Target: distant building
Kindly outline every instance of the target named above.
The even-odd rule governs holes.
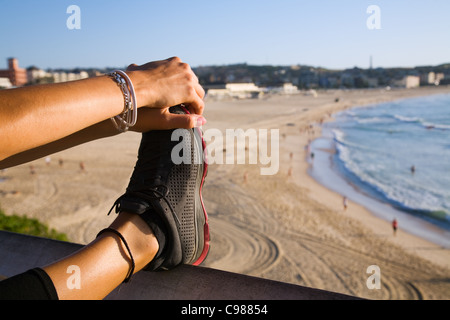
[[[441,81],[445,79],[445,74],[443,73],[436,73],[435,83],[433,84],[438,85],[439,85]]]
[[[217,100],[223,100],[221,99],[231,98],[231,96],[228,90],[224,88],[211,88],[207,90],[207,95],[208,99],[210,97]]]
[[[25,69],[19,68],[18,60],[15,58],[10,58],[6,61],[8,61],[8,69],[0,70],[0,78],[5,77],[3,78],[8,78],[13,86],[21,86],[27,83],[28,81],[27,76],[27,72]]]
[[[421,75],[420,79],[420,83],[424,85],[439,85],[440,83],[445,77],[444,73],[441,73],[429,72]]]
[[[0,77],[0,89],[9,88],[13,87],[12,86],[11,82],[10,82],[9,78],[4,77]]]
[[[367,83],[369,88],[375,88],[379,86],[379,83],[378,78],[367,78]]]
[[[228,83],[227,85],[226,83],[226,88],[230,93],[233,96],[239,98],[246,98],[257,97],[261,91],[262,90],[253,83]]]
[[[283,86],[272,89],[271,92],[275,93],[284,94],[294,94],[299,93],[298,87],[293,85],[292,83],[284,83]]]
[[[426,85],[433,84],[435,81],[435,73],[433,72],[429,72],[422,74],[420,77],[420,82],[421,84]]]
[[[53,78],[51,74],[44,70],[38,68],[34,66],[30,66],[32,67],[27,68],[27,72],[28,82],[31,84],[44,83],[49,82],[53,82]]]
[[[410,76],[406,76],[401,79],[392,81],[392,85],[393,87],[408,88],[412,88],[419,87],[420,85],[420,77],[418,76],[414,76],[408,75]]]
[[[89,77],[89,74],[85,71],[75,73],[73,72],[54,72],[50,74],[53,76],[54,80],[55,83],[71,81],[77,80],[84,79]]]
[[[40,83],[57,83],[77,80],[84,79],[89,77],[89,75],[86,71],[72,72],[59,71],[59,72],[53,71],[55,72],[49,72],[38,68],[33,66],[27,69],[29,83],[35,84]]]
[[[226,84],[213,86],[213,87],[208,89],[207,93],[209,97],[218,99],[231,98],[239,99],[258,98],[261,93],[262,93],[262,89],[258,87],[253,83],[228,83]]]
[[[340,81],[341,87],[350,88],[355,87],[355,82],[354,77],[350,74],[345,72],[341,74]]]

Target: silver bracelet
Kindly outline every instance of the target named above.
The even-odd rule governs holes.
[[[111,118],[111,120],[117,129],[122,132],[126,131],[131,127],[135,125],[137,121],[137,102],[134,88],[132,83],[130,79],[126,73],[120,70],[116,70],[108,74],[117,84],[120,88],[124,97],[124,109],[121,114]]]

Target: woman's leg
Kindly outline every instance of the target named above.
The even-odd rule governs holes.
[[[58,294],[59,299],[102,299],[123,282],[131,268],[131,258],[123,242],[115,233],[105,232],[92,242],[72,255],[43,268],[52,280]],[[141,270],[153,259],[159,248],[158,243],[150,227],[136,214],[121,212],[110,227],[118,231],[126,240],[135,262],[134,272]],[[73,286],[73,276],[79,276],[79,285]],[[71,269],[75,270],[73,274],[67,272]]]
[[[124,243],[114,232],[106,231],[89,244],[71,255],[40,269],[38,268],[0,282],[0,298],[11,299],[102,299],[125,280],[132,266],[130,254]],[[126,241],[133,257],[135,266],[134,272],[141,270],[150,262],[158,251],[159,245],[150,227],[136,214],[121,212],[110,227],[120,233]]]

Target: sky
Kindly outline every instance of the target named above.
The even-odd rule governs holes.
[[[242,63],[261,65],[293,65],[297,64],[336,69],[359,67],[368,69],[372,55],[373,67],[409,67],[450,63],[450,0],[316,0],[312,1],[296,0],[107,0],[0,0],[0,69],[6,68],[8,57],[18,57],[20,66],[25,68],[33,65],[43,69],[56,68],[122,67],[133,63],[140,64],[177,55],[192,66],[219,65]],[[72,4],[79,7],[79,16],[67,10]],[[80,29],[69,29],[68,22],[79,22]],[[379,9],[379,15],[366,9],[375,4]]]

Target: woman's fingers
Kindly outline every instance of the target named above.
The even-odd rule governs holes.
[[[179,128],[190,129],[196,127],[200,127],[206,123],[206,119],[203,116],[195,114],[186,115],[174,114],[170,114],[167,118],[167,122],[166,122],[169,127],[168,129],[174,129]]]
[[[202,116],[198,114],[173,114],[169,112],[169,109],[163,109],[141,108],[139,112],[138,120],[135,126],[130,128],[130,130],[138,132],[146,132],[152,130],[168,130],[172,129],[181,128],[189,129],[195,127],[200,127],[206,123],[206,119]]]

